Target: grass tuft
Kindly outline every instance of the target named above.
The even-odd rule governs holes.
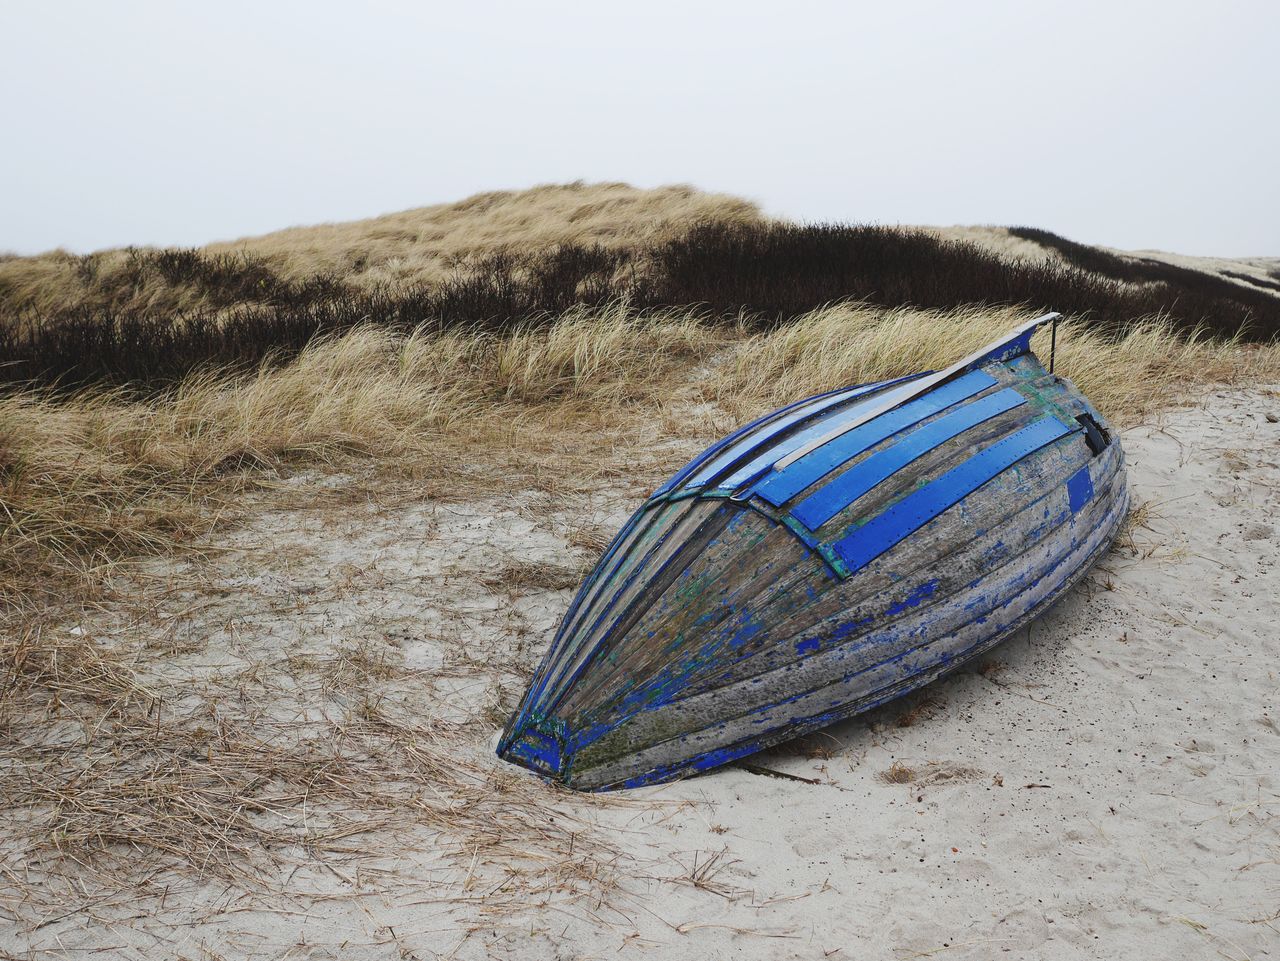
[[[724,339],[688,312],[644,317],[613,307],[594,314],[576,311],[552,327],[530,327],[502,336],[476,331],[394,333],[366,327],[312,344],[294,362],[239,375],[200,371],[159,394],[138,398],[119,390],[86,390],[67,396],[31,391],[0,396],[0,511],[6,522],[0,542],[0,597],[8,604],[88,589],[123,559],[166,553],[235,514],[237,494],[282,469],[358,456],[398,464],[422,480],[472,491],[507,484],[529,470],[554,484],[556,471],[539,469],[537,463],[599,465],[595,442],[581,432],[588,425],[629,422],[658,405],[673,373],[716,348]]]
[[[874,382],[946,366],[1012,329],[1027,314],[1013,309],[968,309],[949,312],[928,312],[842,304],[811,313],[774,332],[749,337],[736,347],[732,361],[722,366],[714,388],[720,402],[740,413],[781,405],[794,399],[851,384]],[[1059,325],[1056,370],[1073,381],[1107,417],[1128,424],[1200,386],[1274,377],[1280,369],[1280,348],[1270,344],[1244,348],[1238,341],[1210,339],[1198,331],[1180,332],[1165,318],[1136,321],[1124,335],[1117,338],[1096,331],[1075,320]],[[1032,346],[1047,363],[1049,353],[1049,330],[1039,330]]]
[[[880,773],[879,778],[887,784],[910,784],[917,778],[917,771],[900,761],[895,761],[888,769]]]

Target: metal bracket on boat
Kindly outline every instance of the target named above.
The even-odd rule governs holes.
[[[1076,420],[1084,429],[1086,436],[1086,443],[1094,457],[1100,454],[1109,444],[1111,439],[1109,434],[1098,422],[1092,414],[1084,413],[1076,416]]]

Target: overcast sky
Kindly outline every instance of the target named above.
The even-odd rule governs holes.
[[[457,199],[477,191],[573,180],[621,180],[644,186],[683,182],[753,198],[769,212],[800,219],[913,224],[1030,224],[1088,242],[1232,256],[1280,254],[1280,2],[1083,1],[805,2],[448,2],[6,2],[0,8],[0,250],[31,252],[61,246],[80,251],[127,244],[200,244],[295,224],[348,219]]]

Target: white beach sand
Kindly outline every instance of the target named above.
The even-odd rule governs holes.
[[[108,642],[142,631],[177,639],[153,669],[157,684],[275,672],[282,676],[353,650],[382,650],[387,670],[363,681],[395,713],[464,722],[448,750],[504,786],[513,806],[544,797],[525,825],[571,823],[569,842],[543,845],[540,863],[416,821],[411,805],[384,826],[374,815],[341,855],[297,845],[254,885],[166,870],[135,891],[68,885],[16,837],[4,846],[4,898],[0,902],[0,952],[12,957],[692,959],[1280,958],[1280,422],[1280,392],[1224,390],[1122,435],[1135,503],[1145,518],[1069,598],[976,665],[903,701],[748,761],[802,781],[730,767],[681,783],[599,799],[573,797],[505,769],[490,754],[495,698],[508,708],[570,599],[569,588],[523,587],[513,557],[561,567],[572,582],[591,553],[579,546],[618,526],[641,494],[618,482],[593,494],[451,503],[373,503],[263,514],[201,569],[205,586],[165,600],[158,616],[129,620],[111,612],[79,627]],[[283,681],[275,716],[296,709]],[[246,710],[229,681],[225,710]],[[345,705],[333,691],[318,712]],[[305,803],[286,817],[306,820]]]

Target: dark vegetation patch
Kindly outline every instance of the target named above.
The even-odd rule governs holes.
[[[1280,272],[1273,272],[1272,276],[1277,277],[1276,281],[1268,280],[1251,275],[1233,271],[1222,271],[1224,275],[1247,283],[1255,286],[1280,292]]]
[[[1124,256],[1076,242],[1044,230],[1026,227],[1010,227],[1011,234],[1057,251],[1073,266],[1094,274],[1136,285],[1151,286],[1156,299],[1167,304],[1166,311],[1178,321],[1202,322],[1213,333],[1233,333],[1244,325],[1249,339],[1270,339],[1280,333],[1280,299],[1264,291],[1246,289],[1219,275],[1153,259]]]
[[[153,271],[170,287],[189,287],[198,292],[210,307],[223,307],[246,302],[266,304],[308,302],[339,297],[347,293],[347,287],[336,277],[326,274],[315,275],[301,284],[282,281],[263,260],[244,253],[206,254],[197,249],[165,249],[136,255],[134,269],[140,276]]]
[[[925,232],[840,225],[731,224],[708,222],[668,240],[623,250],[570,244],[534,251],[492,253],[460,263],[445,282],[417,288],[359,292],[328,275],[298,283],[282,280],[263,262],[237,254],[206,254],[196,250],[134,252],[124,268],[100,276],[93,257],[82,258],[83,284],[94,295],[51,315],[13,309],[0,298],[0,379],[77,385],[91,382],[164,383],[203,365],[243,367],[293,354],[317,336],[341,333],[363,323],[393,329],[471,327],[500,333],[520,324],[548,323],[574,305],[598,306],[623,299],[638,310],[697,305],[712,319],[745,320],[764,330],[834,301],[862,300],[876,305],[947,309],[967,305],[1021,305],[1062,310],[1115,333],[1136,318],[1161,313],[1183,328],[1201,327],[1215,335],[1268,339],[1280,331],[1280,298],[1199,271],[1115,256],[1044,232],[1017,227],[1014,234],[1059,249],[1069,264],[1008,261],[973,244],[943,240]],[[182,310],[163,308],[164,297],[149,296],[147,307],[135,306],[157,277],[162,290],[193,292],[199,307]]]
[[[146,249],[128,248],[122,258],[117,254],[64,255],[70,262],[78,288],[68,294],[67,310],[131,311],[145,310],[220,309],[243,304],[282,305],[344,296],[350,290],[338,277],[322,273],[298,284],[281,279],[264,259],[242,252],[210,253],[190,248]],[[14,293],[0,288],[0,309],[6,313],[23,312],[26,305],[16,302]]]

